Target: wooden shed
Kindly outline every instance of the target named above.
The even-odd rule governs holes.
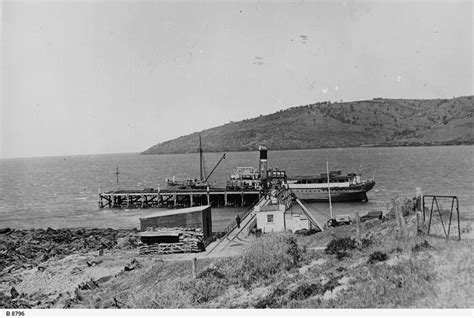
[[[205,239],[212,236],[212,225],[211,208],[210,204],[205,206],[193,207],[182,209],[156,212],[146,217],[140,219],[140,228],[142,232],[149,230],[151,228],[201,228]]]

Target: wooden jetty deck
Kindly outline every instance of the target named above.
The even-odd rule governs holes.
[[[250,206],[254,204],[261,198],[264,193],[262,190],[251,189],[231,190],[223,188],[212,188],[208,189],[154,189],[132,190],[120,190],[105,192],[99,192],[99,208],[142,208],[165,207],[185,207],[205,205],[220,206]]]

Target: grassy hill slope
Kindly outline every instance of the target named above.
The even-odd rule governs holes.
[[[271,149],[292,149],[369,146],[433,145],[450,144],[474,144],[473,118],[474,106],[474,96],[449,99],[422,100],[394,99],[376,99],[364,101],[333,103],[325,102],[290,108],[268,115],[227,124],[202,131],[203,149],[208,152],[237,151],[257,150],[259,145],[265,145]],[[142,153],[147,154],[180,153],[195,152],[198,144],[198,132],[154,145]]]

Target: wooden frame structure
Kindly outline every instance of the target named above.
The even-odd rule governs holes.
[[[261,190],[247,189],[238,190],[216,189],[205,190],[197,189],[167,189],[163,190],[157,189],[147,189],[143,190],[121,190],[105,192],[99,192],[99,197],[98,204],[99,208],[142,208],[165,207],[186,207],[206,205],[219,206],[250,206],[262,197],[263,193]]]

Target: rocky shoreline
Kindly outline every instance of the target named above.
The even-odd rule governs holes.
[[[103,261],[96,259],[105,253],[110,254],[116,250],[133,249],[139,246],[138,229],[113,229],[109,228],[103,229],[96,228],[46,229],[38,229],[20,230],[4,228],[0,230],[0,308],[52,308],[60,301],[62,308],[68,300],[73,299],[76,295],[63,294],[55,291],[50,293],[40,292],[25,293],[21,287],[25,273],[32,273],[51,276],[61,274],[67,274],[67,270],[60,273],[51,273],[50,263],[57,263],[69,257],[74,258],[85,258],[81,261],[85,268],[91,268]],[[77,285],[77,290],[96,288],[100,281],[92,278]],[[131,266],[123,269],[127,270],[136,265],[135,262],[131,262]],[[39,283],[36,287],[41,290],[43,284]]]
[[[34,229],[24,230],[2,229],[4,233],[0,235],[0,272],[4,274],[20,269],[30,269],[52,258],[61,258],[74,253],[82,253],[95,250],[104,250],[113,248],[124,239],[137,240],[136,235],[139,231],[135,229],[118,229],[106,228],[108,229],[88,228],[56,229],[48,228],[46,229]]]

